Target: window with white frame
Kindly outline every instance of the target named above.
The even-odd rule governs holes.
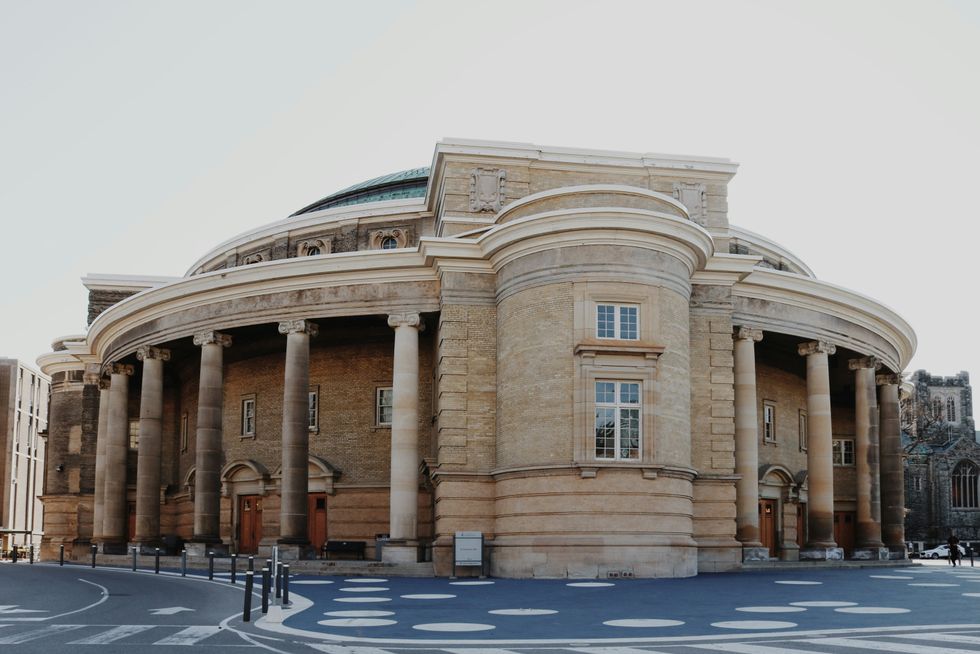
[[[254,398],[246,398],[242,400],[241,409],[241,436],[254,436],[255,432],[256,406]]]
[[[393,410],[393,390],[390,386],[376,389],[376,424],[380,426],[390,426],[392,422]]]
[[[139,446],[139,420],[130,420],[128,427],[128,441],[130,450],[137,451]]]
[[[808,436],[807,413],[803,410],[799,410],[799,445],[800,451],[807,452],[808,442]]]
[[[775,420],[775,403],[770,401],[764,401],[763,406],[763,438],[765,443],[776,443]]]
[[[853,466],[855,463],[854,439],[833,439],[832,444],[833,466]]]
[[[639,340],[639,307],[635,305],[613,304],[597,304],[596,309],[596,337],[602,339]]]
[[[637,382],[609,381],[595,381],[595,455],[597,459],[608,459],[621,460],[640,459],[640,445],[641,385]]]
[[[181,417],[180,428],[180,448],[181,452],[186,452],[188,448],[188,413],[184,412]]]
[[[948,397],[946,400],[946,416],[947,422],[955,423],[957,421],[956,416],[956,412],[955,401],[953,397]]]
[[[308,392],[308,426],[310,430],[316,430],[318,427],[318,410],[319,406],[318,401],[318,389],[314,388]]]

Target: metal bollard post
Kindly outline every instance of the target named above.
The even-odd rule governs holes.
[[[154,573],[159,575],[160,567],[160,549],[155,547],[155,552]]]
[[[248,571],[254,571],[254,556],[249,556],[248,559]]]
[[[62,566],[64,565],[64,545],[62,544],[59,549],[59,565]]]
[[[137,548],[133,546],[132,551],[132,555],[131,570],[136,573],[137,569]]]
[[[34,562],[34,546],[30,544],[29,551],[29,564],[33,564]]]
[[[13,545],[12,548],[11,553],[11,557],[12,563],[16,564],[18,560],[18,556],[19,554],[17,545]]]
[[[209,566],[208,579],[213,581],[214,575],[214,551],[209,551],[208,554],[209,562]]]
[[[232,554],[231,557],[230,580],[230,584],[236,584],[236,574],[237,554]]]
[[[245,591],[244,596],[243,619],[244,622],[249,622],[251,618],[251,611],[253,587],[253,583],[254,571],[247,571],[245,578]]]
[[[280,600],[281,596],[281,584],[283,564],[280,562],[276,564],[275,583],[275,598]]]
[[[186,550],[182,550],[181,557],[181,576],[186,578],[187,564],[187,554]]]
[[[262,591],[261,595],[262,601],[262,613],[264,614],[268,612],[269,600],[270,572],[269,568],[263,568],[261,572],[262,576]]]
[[[283,566],[282,591],[282,605],[286,606],[290,604],[289,597],[289,564]]]
[[[91,548],[91,566],[93,569],[96,567],[96,563],[97,545],[92,545]]]

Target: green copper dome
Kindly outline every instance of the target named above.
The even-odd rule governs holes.
[[[332,194],[297,211],[291,216],[296,216],[334,207],[352,205],[387,200],[420,197],[425,197],[429,173],[429,167],[420,167],[386,175],[359,183]]]

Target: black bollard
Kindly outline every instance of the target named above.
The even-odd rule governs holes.
[[[209,551],[208,554],[209,562],[209,566],[208,579],[213,581],[214,575],[214,551]]]
[[[159,575],[160,567],[160,549],[155,547],[155,552],[154,573]]]
[[[91,548],[91,566],[93,569],[96,567],[96,563],[97,545],[92,545]]]
[[[280,561],[276,566],[275,583],[275,596],[276,600],[281,598],[281,594],[282,582],[281,584],[282,576],[283,565]]]
[[[236,574],[237,554],[232,554],[231,557],[230,580],[230,584],[236,584]]]
[[[248,571],[254,571],[254,556],[249,556],[248,559]]]
[[[287,607],[290,603],[289,598],[289,565],[283,565],[282,592],[282,605]]]
[[[34,562],[34,546],[30,544],[29,549],[29,564],[33,564]]]
[[[187,554],[186,550],[182,550],[181,557],[181,576],[184,577],[186,576],[187,566]]]
[[[63,566],[64,564],[64,545],[62,544],[59,549],[59,566]]]
[[[251,618],[251,611],[253,587],[253,583],[254,571],[247,571],[245,578],[245,591],[244,596],[243,619],[244,622],[249,622]]]
[[[132,555],[131,570],[136,573],[137,570],[137,548],[135,546],[132,550]]]
[[[18,547],[19,546],[15,545],[12,547],[11,554],[11,559],[12,563],[16,564],[18,560]]]
[[[268,612],[269,600],[270,572],[269,568],[263,568],[261,572],[262,576],[262,591],[261,595],[262,601],[262,613],[264,614]]]

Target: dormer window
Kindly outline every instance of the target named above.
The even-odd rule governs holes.
[[[385,250],[398,248],[398,243],[396,239],[392,236],[388,236],[382,240],[380,245],[380,249]]]
[[[306,254],[306,256],[316,256],[321,254],[320,248],[316,246],[311,246],[313,247],[308,248]]]

